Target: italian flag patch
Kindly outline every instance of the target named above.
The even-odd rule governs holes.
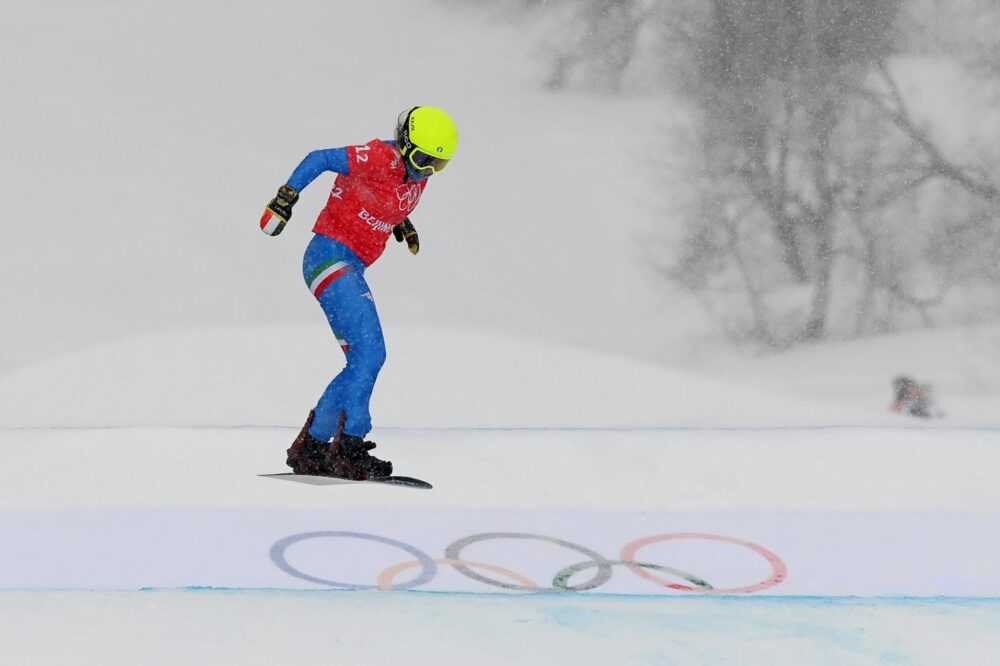
[[[309,288],[313,295],[318,299],[330,284],[338,278],[350,271],[351,267],[346,261],[340,260],[331,260],[319,266],[308,279]]]
[[[266,234],[271,236],[275,236],[281,233],[286,223],[286,221],[269,210],[266,210],[260,221],[261,230]]]

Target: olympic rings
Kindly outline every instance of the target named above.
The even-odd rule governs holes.
[[[443,559],[433,559],[418,548],[397,540],[367,533],[338,531],[317,531],[297,534],[282,538],[270,546],[270,558],[277,567],[289,575],[317,584],[331,587],[359,590],[377,589],[390,590],[412,589],[428,583],[436,576],[438,565],[447,565],[465,577],[493,587],[514,591],[543,592],[578,592],[594,589],[606,583],[611,577],[614,566],[624,566],[641,578],[672,590],[710,594],[736,594],[756,592],[780,584],[787,575],[787,567],[778,555],[763,547],[738,538],[704,533],[669,533],[640,538],[626,545],[617,560],[610,560],[589,548],[551,536],[512,532],[480,533],[461,538],[447,546]],[[680,569],[635,559],[639,549],[651,544],[680,539],[697,539],[727,543],[742,546],[763,557],[771,565],[771,575],[764,580],[747,586],[718,589],[699,577]],[[377,577],[375,586],[327,580],[301,571],[288,563],[286,555],[290,546],[310,539],[328,537],[348,538],[372,541],[404,550],[415,558],[386,568]],[[553,577],[551,588],[541,587],[528,577],[505,567],[480,561],[466,560],[461,557],[462,551],[472,544],[493,539],[514,539],[538,541],[560,546],[581,553],[588,559],[564,568]],[[569,581],[576,574],[590,568],[598,569],[592,578],[577,585],[570,585]],[[397,584],[393,581],[404,571],[420,567],[420,572],[414,579]],[[666,573],[683,580],[689,584],[674,582],[660,577],[651,572]],[[472,569],[491,572],[507,579],[503,580],[481,575]]]
[[[703,539],[730,543],[746,547],[764,557],[772,567],[772,575],[763,581],[749,586],[720,589],[713,588],[705,591],[711,594],[731,594],[750,593],[769,588],[781,583],[787,575],[786,565],[776,554],[754,543],[731,537],[701,533],[675,533],[655,535],[634,541],[624,547],[620,555],[622,560],[634,560],[639,549],[649,544],[671,540],[688,539]],[[671,584],[641,568],[628,566],[632,572],[645,579],[673,589],[695,591],[690,587]]]

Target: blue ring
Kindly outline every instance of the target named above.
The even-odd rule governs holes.
[[[413,546],[397,540],[366,533],[339,531],[316,531],[296,534],[280,539],[271,546],[269,553],[271,561],[281,570],[297,578],[321,585],[333,587],[360,590],[381,589],[376,585],[363,585],[327,580],[301,572],[289,564],[285,556],[288,547],[298,542],[321,537],[344,537],[362,539],[397,547],[407,552],[420,562],[422,569],[419,575],[411,581],[393,585],[391,590],[407,589],[425,584],[434,578],[438,567],[429,556]]]

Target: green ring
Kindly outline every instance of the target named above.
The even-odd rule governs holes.
[[[592,560],[578,563],[567,567],[560,571],[553,579],[553,588],[565,591],[577,591],[585,589],[590,589],[594,586],[587,586],[571,587],[568,583],[570,578],[577,573],[586,569],[604,564],[627,566],[631,568],[638,568],[651,569],[661,572],[675,575],[704,590],[713,590],[713,586],[707,582],[687,572],[674,568],[658,564],[625,560],[610,560],[600,563]]]

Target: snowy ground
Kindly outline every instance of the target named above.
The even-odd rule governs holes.
[[[712,599],[668,600],[590,598],[569,603],[554,597],[517,597],[423,596],[410,593],[349,592],[328,593],[172,591],[132,593],[5,593],[0,596],[4,652],[19,663],[48,664],[241,664],[308,663],[322,659],[364,664],[663,664],[796,664],[827,665],[987,663],[999,647],[996,602],[827,600]],[[43,640],[39,637],[40,625],[49,628]]]
[[[434,491],[349,486],[316,488],[258,478],[257,473],[282,471],[283,451],[297,430],[302,407],[336,367],[311,368],[303,348],[326,342],[305,328],[186,331],[134,339],[5,375],[0,381],[4,423],[0,433],[0,522],[10,542],[0,554],[3,651],[19,662],[104,664],[137,657],[145,663],[270,663],[322,654],[369,664],[405,659],[418,663],[555,663],[938,664],[946,657],[980,660],[1000,647],[1000,581],[994,564],[1000,490],[992,478],[1000,460],[997,426],[988,420],[919,422],[885,414],[885,406],[789,394],[587,352],[504,337],[404,330],[376,408],[387,417],[373,435],[399,472],[429,479]],[[653,534],[710,534],[730,541],[699,540],[701,549],[650,547],[642,559],[708,579],[718,588],[744,586],[772,575],[767,560],[733,541],[756,543],[781,559],[788,576],[766,589],[716,597],[663,571],[664,581],[688,585],[675,590],[644,582],[619,566],[605,589],[571,594],[513,592],[477,586],[440,564],[436,581],[408,591],[341,591],[284,573],[266,556],[276,539],[334,530],[412,543],[434,558],[455,535],[513,531],[569,541],[611,556],[628,541]],[[333,541],[326,537],[289,548],[290,565],[321,579],[375,586],[381,568],[402,563],[397,546]],[[479,544],[465,557],[540,585],[582,557],[551,544]],[[442,366],[449,369],[437,392],[405,390]],[[276,338],[285,341],[283,357],[255,352]],[[530,367],[538,380],[522,388],[518,368]],[[773,384],[780,384],[781,362],[769,364]],[[59,636],[51,638],[52,617],[61,619]],[[44,471],[25,474],[44,455]],[[264,395],[261,385],[286,387]]]
[[[463,663],[782,664],[981,663],[1000,648],[1000,582],[997,578],[997,431],[878,428],[743,430],[487,430],[381,429],[375,435],[399,469],[434,481],[434,491],[360,487],[313,488],[258,478],[257,472],[281,470],[282,451],[295,429],[290,428],[226,428],[6,429],[0,432],[0,517],[9,545],[0,553],[5,591],[0,592],[0,636],[6,661],[35,664],[182,663],[271,663],[323,657],[363,663]],[[464,527],[463,533],[522,531],[569,540],[610,556],[627,540],[658,532],[704,532],[760,542],[788,565],[787,581],[761,592],[719,597],[647,586],[622,594],[442,593],[411,591],[339,591],[284,575],[267,563],[267,546],[278,536],[343,529],[413,543],[437,557],[426,545]],[[327,579],[372,586],[381,567],[409,559],[395,547],[326,541],[323,551],[294,551],[299,569]],[[715,549],[697,553],[651,550],[642,558],[736,586],[760,579],[762,562]],[[543,581],[582,556],[565,550],[498,550],[496,542],[465,557]],[[605,522],[624,518],[643,526],[606,529]],[[934,529],[904,528],[915,517],[933,522]],[[850,532],[855,525],[874,519],[876,531]],[[818,589],[826,593],[782,596],[784,590]],[[884,588],[902,575],[912,587]],[[834,516],[840,530],[821,529]],[[632,577],[619,566],[613,580]],[[564,522],[543,518],[557,510]],[[44,469],[31,471],[44,454]]]

